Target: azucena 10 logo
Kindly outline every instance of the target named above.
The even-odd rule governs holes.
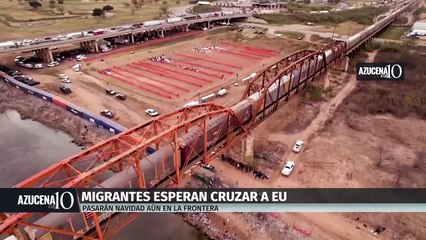
[[[357,80],[365,80],[369,81],[380,80],[404,80],[405,73],[404,68],[404,64],[400,63],[356,63],[356,72]]]
[[[70,210],[74,205],[75,201],[74,194],[68,191],[63,192],[57,192],[50,194],[23,194],[19,195],[17,206],[45,206],[49,209],[58,210]]]

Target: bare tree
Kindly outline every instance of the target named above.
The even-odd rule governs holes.
[[[426,150],[421,150],[416,153],[416,157],[415,161],[413,165],[413,168],[418,169],[422,169],[424,166],[426,162]]]
[[[378,158],[376,162],[376,166],[380,168],[382,164],[387,158],[386,150],[384,146],[382,145],[380,145],[378,150],[379,152]]]
[[[396,187],[400,187],[401,185],[401,180],[407,177],[409,172],[409,168],[406,166],[401,166],[398,170],[396,179],[395,180],[395,185]]]
[[[63,15],[65,11],[64,7],[60,6],[59,7],[58,5],[57,10],[60,11],[62,15]]]

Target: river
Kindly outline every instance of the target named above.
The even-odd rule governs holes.
[[[35,121],[28,119],[23,121],[17,111],[7,111],[0,116],[0,187],[10,187],[45,168],[66,157],[81,151],[79,147],[72,143],[71,137],[62,132],[51,129]],[[206,238],[199,231],[185,223],[182,218],[174,214],[151,214],[144,214],[124,228],[111,239],[117,240],[138,240],[142,238],[146,239],[169,240],[176,239],[197,240]]]

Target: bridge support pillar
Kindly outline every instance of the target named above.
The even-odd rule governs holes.
[[[247,164],[252,165],[254,160],[254,135],[252,134],[248,134],[245,140],[245,144],[243,144],[243,147],[245,147],[245,156],[244,162]]]
[[[207,25],[207,28],[210,28],[210,21],[208,21],[206,25]]]
[[[135,43],[134,36],[132,33],[130,36],[130,41],[133,45]]]
[[[95,52],[99,52],[99,46],[97,38],[96,40],[92,41],[93,44],[95,48],[95,50],[94,48]]]
[[[184,30],[185,32],[189,32],[189,25],[184,25]]]
[[[36,54],[44,61],[42,62],[48,63],[53,62],[53,56],[52,51],[48,48],[44,48],[42,49],[36,50]]]
[[[338,62],[337,62],[333,68],[336,70],[346,72],[348,70],[349,62],[349,57],[346,56],[344,57]]]
[[[161,38],[164,38],[164,30],[159,30],[158,32],[158,36]]]
[[[227,19],[227,24],[230,24],[230,19]]]

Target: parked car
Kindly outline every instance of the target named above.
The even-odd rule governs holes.
[[[117,99],[122,100],[126,100],[126,96],[123,94],[117,94],[116,97]]]
[[[70,88],[63,85],[60,86],[60,91],[65,94],[70,94],[72,92]]]
[[[282,174],[285,176],[289,176],[293,170],[295,165],[296,164],[292,161],[288,161],[285,165],[282,171]]]
[[[69,78],[68,75],[64,74],[60,74],[58,75],[60,79],[68,79]]]
[[[203,168],[213,172],[215,171],[215,167],[211,165],[207,164],[203,164],[202,162],[197,162],[196,164]]]
[[[24,67],[26,68],[33,69],[34,67],[34,65],[32,64],[25,64]]]
[[[303,37],[298,37],[298,40],[303,40]]]
[[[34,68],[39,69],[43,69],[44,67],[44,65],[42,64],[36,64],[35,63]]]
[[[158,116],[160,114],[158,112],[153,109],[146,109],[145,112],[146,114],[152,117]]]
[[[25,60],[25,58],[21,56],[17,56],[16,58],[15,56],[15,62],[21,62]]]
[[[57,66],[60,64],[58,63],[60,62],[54,61],[50,63],[46,66],[51,67]]]
[[[111,95],[115,95],[116,93],[116,91],[111,89],[107,89],[106,92],[107,94]]]
[[[304,142],[300,140],[297,140],[293,147],[293,152],[299,153],[301,151],[304,144]]]
[[[77,61],[82,61],[88,58],[84,55],[77,55],[76,57]]]
[[[215,167],[211,165],[207,164],[203,164],[202,167],[206,169],[211,171],[215,171]]]
[[[107,110],[101,110],[100,113],[101,115],[109,118],[113,118],[114,116],[114,115],[111,111]]]
[[[61,79],[62,83],[68,83],[66,84],[71,83],[71,80],[69,78],[65,78],[67,79]]]

